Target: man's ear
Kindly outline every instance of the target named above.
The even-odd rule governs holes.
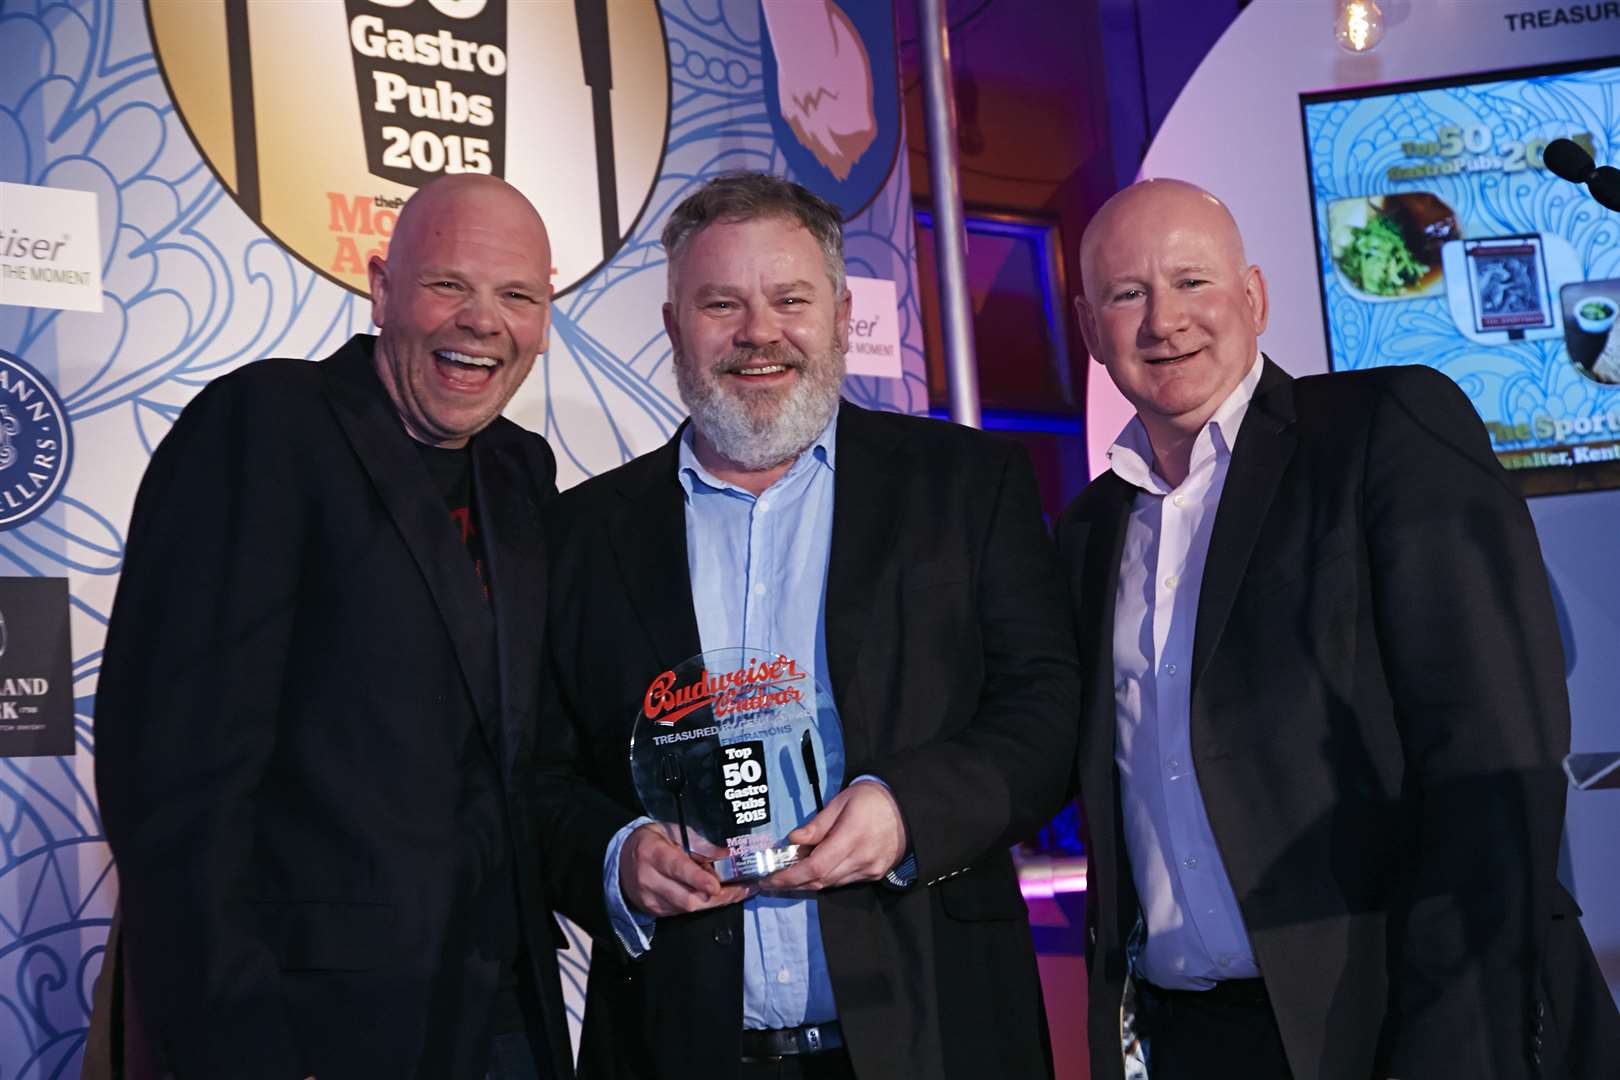
[[[837,301],[835,309],[835,343],[840,354],[847,353],[849,346],[853,301],[852,292],[846,285]]]
[[[1094,313],[1083,293],[1074,295],[1073,300],[1077,321],[1081,335],[1090,356],[1096,359],[1099,355],[1097,347],[1097,330]]]
[[[367,268],[372,310],[372,322],[380,328],[384,326],[388,284],[386,261],[380,255],[372,255],[368,261]]]
[[[543,303],[543,330],[539,348],[539,352],[543,354],[549,351],[549,339],[555,287],[548,283],[546,287],[546,296]]]
[[[662,306],[662,317],[665,330],[669,339],[677,361],[682,352],[679,325],[676,317],[674,305],[666,301]]]
[[[1245,272],[1245,295],[1251,314],[1251,320],[1255,335],[1259,336],[1266,328],[1269,316],[1269,301],[1267,284],[1262,271],[1257,265],[1250,265]]]

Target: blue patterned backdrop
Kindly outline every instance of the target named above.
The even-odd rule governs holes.
[[[1409,154],[1402,144],[1433,142],[1440,128],[1483,128],[1490,145],[1472,148],[1488,159],[1501,156],[1511,144],[1577,133],[1589,133],[1599,161],[1610,161],[1620,143],[1620,68],[1608,68],[1395,93],[1371,91],[1365,96],[1306,104],[1304,118],[1317,227],[1317,264],[1322,278],[1331,365],[1341,371],[1388,364],[1424,364],[1446,372],[1462,386],[1486,420],[1517,425],[1539,415],[1557,419],[1591,416],[1620,406],[1620,390],[1583,377],[1571,362],[1562,335],[1486,346],[1460,334],[1444,293],[1392,302],[1368,302],[1347,289],[1336,269],[1328,231],[1329,205],[1341,198],[1413,191],[1432,192],[1453,209],[1463,237],[1477,238],[1538,232],[1567,241],[1574,251],[1578,280],[1620,279],[1620,219],[1596,203],[1586,191],[1534,166],[1507,171],[1497,168],[1417,179],[1391,179],[1388,170],[1439,161],[1473,159],[1475,152],[1449,159]]]
[[[0,348],[22,357],[55,385],[66,403],[76,443],[75,462],[63,493],[44,515],[0,536],[0,574],[64,576],[70,581],[78,754],[69,758],[0,759],[0,1080],[77,1075],[94,981],[117,891],[93,793],[93,716],[100,652],[123,550],[129,508],[149,456],[185,403],[209,380],[255,358],[274,355],[319,358],[370,324],[368,304],[290,257],[243,213],[204,162],[164,89],[142,5],[131,0],[0,0],[0,181],[92,190],[99,198],[105,310],[95,314],[0,306]],[[630,458],[665,440],[682,417],[659,315],[665,284],[658,232],[669,209],[706,176],[733,167],[792,173],[771,128],[777,88],[765,86],[761,16],[756,0],[663,0],[672,81],[669,144],[651,204],[626,244],[603,269],[557,303],[552,349],[507,412],[521,423],[544,432],[558,451],[565,486]],[[899,154],[885,185],[846,229],[850,273],[895,280],[900,298],[904,378],[851,378],[847,396],[870,407],[921,413],[927,408],[906,155]],[[583,947],[566,954],[575,1008],[583,989]]]

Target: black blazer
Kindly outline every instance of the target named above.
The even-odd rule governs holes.
[[[953,425],[866,411],[845,402],[839,414],[834,519],[826,589],[826,632],[830,680],[845,730],[848,776],[873,773],[891,785],[908,825],[921,880],[906,892],[866,884],[822,894],[820,924],[841,1021],[856,1070],[864,1079],[1049,1075],[1051,1063],[1027,914],[1007,848],[1059,808],[1071,766],[1078,685],[1060,579],[1042,523],[1031,469],[1019,448]],[[553,785],[543,840],[554,853],[566,843],[575,905],[602,904],[603,849],[638,806],[626,767],[630,721],[653,675],[701,651],[690,591],[682,489],[677,478],[677,437],[666,446],[563,494],[552,520],[553,589],[549,620],[559,721],[546,754],[556,771],[581,770],[599,795]],[[647,957],[630,963],[598,914],[580,1062],[582,1076],[724,1079],[738,1072],[742,1009],[743,909],[735,907],[660,921]]]
[[[1295,1078],[1511,1078],[1563,1074],[1558,1060],[1578,1003],[1548,995],[1540,969],[1551,931],[1585,946],[1569,899],[1554,881],[1566,789],[1558,765],[1570,742],[1561,646],[1537,539],[1524,502],[1511,490],[1470,405],[1452,381],[1427,368],[1400,367],[1292,380],[1269,360],[1235,444],[1211,542],[1196,619],[1190,723],[1193,751],[1207,811],[1266,982]],[[1061,517],[1058,539],[1070,582],[1087,684],[1078,766],[1090,836],[1090,1044],[1095,1078],[1120,1077],[1119,1013],[1126,968],[1124,945],[1139,911],[1119,823],[1112,652],[1115,595],[1131,487],[1109,472],[1096,479]]]
[[[531,771],[546,593],[542,508],[554,494],[554,460],[544,440],[501,419],[472,440],[475,494],[492,600],[486,602],[471,561],[371,365],[372,337],[358,336],[323,363],[267,359],[215,380],[187,407],[154,455],[138,495],[99,683],[95,725],[99,800],[120,876],[131,995],[149,1041],[180,1078],[482,1077],[497,965],[482,956],[515,859],[528,918],[524,930],[542,1005],[532,1034],[555,1076],[572,1072],[555,957],[555,926],[541,890],[528,788],[509,781]]]

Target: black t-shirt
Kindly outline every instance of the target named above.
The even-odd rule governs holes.
[[[450,516],[466,546],[487,600],[489,596],[488,583],[484,565],[484,550],[476,519],[473,495],[471,454],[470,448],[448,449],[415,442],[420,456],[437,490],[445,501]]]
[[[497,1034],[525,1030],[523,1013],[518,1002],[517,987],[523,956],[520,910],[515,869],[509,858],[503,858],[503,863],[491,877],[477,906],[485,913],[484,925],[479,928],[503,964],[494,1007],[494,1029]],[[485,552],[478,526],[473,487],[470,448],[449,449],[414,443],[436,489],[444,499],[452,523],[466,547],[486,599],[490,599],[489,584],[485,568]],[[473,769],[475,758],[489,763],[489,754],[475,731],[463,768]],[[486,784],[492,775],[498,784],[498,765],[492,773],[486,766],[478,780]],[[504,857],[511,847],[509,837],[498,848]]]

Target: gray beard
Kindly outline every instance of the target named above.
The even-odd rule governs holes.
[[[805,363],[785,350],[765,349],[757,352],[771,360],[796,365],[801,376],[771,414],[757,415],[743,398],[728,393],[715,381],[702,381],[679,356],[675,365],[678,390],[691,415],[694,426],[723,458],[745,471],[762,471],[792,460],[810,446],[832,420],[838,409],[845,368],[844,356],[832,349]],[[721,367],[734,362],[729,356]]]

